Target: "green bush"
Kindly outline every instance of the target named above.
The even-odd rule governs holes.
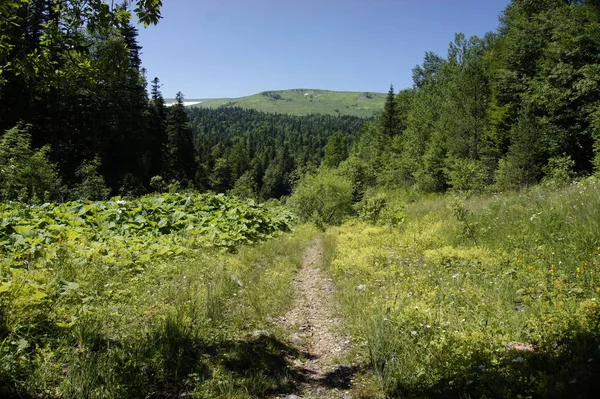
[[[481,162],[476,160],[470,159],[458,158],[453,161],[448,173],[449,183],[454,191],[473,192],[482,192],[488,183],[488,176],[486,171]]]
[[[382,212],[386,209],[387,201],[384,195],[378,193],[374,195],[366,195],[360,202],[355,205],[356,212],[361,219],[369,222],[374,223],[378,221]]]
[[[310,174],[303,178],[296,187],[289,201],[290,206],[293,208],[301,220],[306,222],[311,221],[322,227],[326,225],[337,225],[341,224],[344,218],[353,213],[352,202],[352,183],[346,178],[342,176],[335,170],[325,168],[320,170],[315,174]]]
[[[42,202],[56,198],[59,192],[60,182],[56,166],[49,161],[50,148],[46,146],[36,150],[31,150],[31,137],[26,126],[19,125],[6,131],[0,139],[0,200],[19,200],[25,202]]]
[[[575,163],[570,156],[564,155],[563,156],[550,158],[547,165],[543,169],[545,175],[542,180],[542,184],[548,186],[553,186],[558,187],[568,185],[575,178],[575,174],[573,170],[575,166]]]
[[[87,200],[103,200],[108,198],[110,194],[110,190],[106,185],[103,177],[98,170],[100,166],[100,160],[97,158],[89,161],[84,161],[77,170],[75,175],[79,179],[79,183],[74,187],[73,194],[74,199]]]

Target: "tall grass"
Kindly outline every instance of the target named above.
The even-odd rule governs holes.
[[[337,243],[337,252],[330,266],[339,286],[339,299],[343,306],[348,325],[358,339],[380,392],[388,396],[467,397],[530,396],[555,397],[591,395],[597,387],[596,375],[600,372],[600,275],[600,183],[593,177],[564,188],[539,187],[523,192],[465,198],[447,196],[404,203],[404,221],[394,228],[380,220],[378,225],[359,222],[349,223],[328,233]],[[399,206],[388,194],[388,203]]]
[[[289,383],[290,373],[285,357],[293,350],[280,337],[270,320],[290,306],[294,298],[290,285],[296,270],[300,266],[302,249],[315,231],[300,228],[294,235],[288,234],[254,246],[241,248],[235,254],[209,249],[190,251],[184,257],[145,262],[138,269],[118,268],[100,263],[89,263],[84,267],[67,256],[49,272],[45,270],[23,272],[23,289],[34,290],[43,283],[44,295],[27,295],[28,303],[18,301],[20,297],[14,289],[0,294],[1,326],[7,338],[0,342],[0,397],[71,398],[138,398],[161,397],[230,398],[263,397]]]

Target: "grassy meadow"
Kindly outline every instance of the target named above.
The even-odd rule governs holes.
[[[402,222],[392,226],[382,216],[376,224],[353,219],[326,233],[336,249],[330,267],[338,286],[338,297],[347,326],[355,338],[358,354],[365,362],[359,397],[590,397],[599,388],[600,350],[600,183],[596,177],[564,187],[538,187],[518,193],[463,197],[449,195],[415,201],[414,196],[403,192],[380,192],[376,195],[385,203],[389,214],[402,215]]]
[[[237,98],[191,100],[185,101],[201,103],[190,106],[211,108],[228,107],[237,107],[272,113],[281,113],[300,116],[313,114],[348,115],[362,117],[371,117],[382,110],[386,98],[386,93],[362,92],[345,92],[311,89],[293,89],[287,90],[266,91],[249,96]]]

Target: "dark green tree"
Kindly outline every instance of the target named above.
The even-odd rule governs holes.
[[[167,108],[160,89],[160,82],[157,76],[151,81],[151,95],[147,112],[148,144],[147,142],[150,167],[150,176],[157,176],[164,172],[166,168],[163,167],[167,137],[166,127],[167,121]]]
[[[192,182],[195,176],[196,165],[195,160],[195,152],[193,144],[192,131],[183,103],[184,97],[182,93],[178,92],[176,96],[176,103],[170,107],[168,113],[166,130],[167,136],[164,159],[165,172],[164,174],[168,180],[175,180],[185,186]]]
[[[393,85],[390,85],[390,88],[384,104],[384,108],[380,118],[381,124],[382,129],[384,134],[389,137],[392,137],[398,133],[398,128],[399,126],[397,106]]]

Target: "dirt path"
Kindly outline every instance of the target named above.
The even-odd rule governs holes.
[[[310,244],[304,252],[302,266],[294,281],[296,292],[296,301],[293,308],[280,320],[281,325],[290,331],[290,339],[298,349],[306,354],[303,359],[291,359],[298,373],[306,377],[299,383],[297,396],[288,394],[287,398],[309,398],[348,399],[352,397],[350,391],[354,369],[351,365],[337,364],[336,362],[345,352],[349,346],[349,338],[340,334],[339,321],[333,316],[334,297],[334,283],[319,267],[323,261],[322,241],[317,239]]]

